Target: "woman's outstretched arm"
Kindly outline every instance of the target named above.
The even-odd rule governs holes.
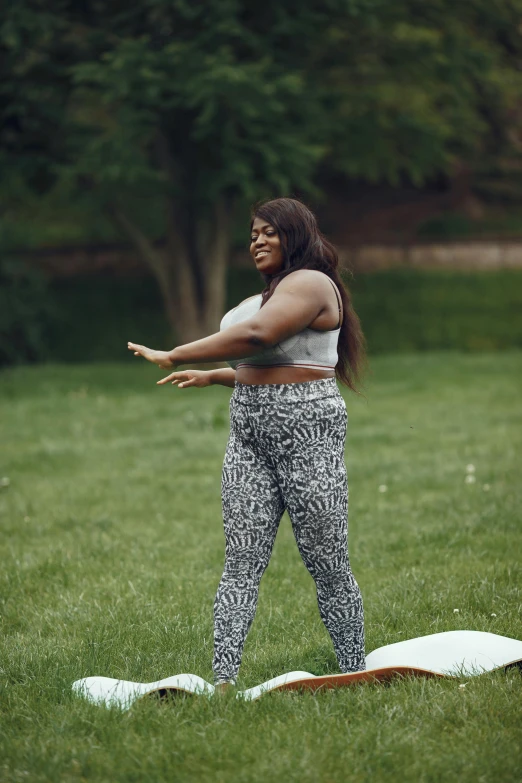
[[[266,344],[256,322],[252,318],[232,326],[226,329],[196,341],[178,346],[170,351],[162,351],[151,349],[145,346],[128,342],[128,349],[134,352],[135,356],[140,356],[164,369],[173,368],[179,365],[192,363],[218,361],[225,361],[229,359],[244,358],[264,349]]]
[[[299,332],[310,324],[321,311],[324,305],[324,300],[319,285],[325,285],[322,272],[302,269],[290,274],[280,282],[270,300],[255,315],[248,319],[202,339],[178,346],[170,351],[157,351],[129,341],[128,348],[136,354],[165,369],[184,364],[245,358],[262,351]]]

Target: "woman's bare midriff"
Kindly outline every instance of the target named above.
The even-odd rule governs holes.
[[[297,383],[328,378],[335,377],[335,370],[316,370],[307,368],[287,367],[255,368],[247,367],[236,369],[236,380],[241,383],[246,384],[274,384]]]

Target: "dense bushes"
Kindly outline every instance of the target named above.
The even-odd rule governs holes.
[[[0,260],[0,366],[32,362],[45,359],[49,355],[50,330],[55,310],[48,284],[42,274],[18,260],[4,258]]]
[[[510,271],[470,273],[455,272],[391,270],[383,272],[346,277],[372,353],[449,349],[472,351],[522,347],[522,271]],[[158,347],[168,347],[172,342],[155,282],[151,279],[118,279],[92,276],[53,284],[52,293],[57,304],[58,316],[46,330],[44,343],[40,317],[32,314],[29,301],[33,302],[37,313],[41,302],[38,296],[21,300],[16,311],[27,322],[11,331],[12,335],[23,334],[24,338],[10,338],[13,347],[24,344],[25,350],[16,349],[16,357],[26,360],[44,356],[55,361],[123,360],[127,358],[126,344],[129,339]],[[262,282],[255,270],[230,270],[228,284],[227,309],[262,289]],[[6,356],[3,337],[2,350]]]
[[[55,281],[53,287],[54,296],[60,304],[59,316],[51,333],[50,353],[53,361],[78,362],[127,359],[128,355],[127,344],[129,340],[158,347],[170,345],[172,341],[169,327],[163,314],[163,307],[155,280],[151,278],[124,278],[108,276],[91,275],[87,277]]]
[[[452,349],[468,351],[492,351],[522,346],[522,272],[517,270],[472,273],[458,272],[393,270],[370,275],[358,275],[351,285],[355,304],[367,336],[370,351],[377,353],[401,351]]]

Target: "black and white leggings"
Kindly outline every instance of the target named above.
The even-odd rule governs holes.
[[[346,405],[333,378],[298,383],[246,385],[236,382],[230,402],[230,432],[223,464],[222,483],[222,505],[226,547],[225,566],[214,603],[214,648],[213,669],[215,682],[234,681],[239,669],[245,640],[255,615],[260,580],[269,562],[281,516],[287,509],[302,560],[315,581],[320,615],[330,634],[341,672],[365,670],[363,610],[361,594],[349,564],[347,544],[348,490],[344,453],[347,419]]]

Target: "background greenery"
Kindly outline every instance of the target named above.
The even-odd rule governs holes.
[[[224,560],[219,476],[227,437],[230,388],[199,389],[156,388],[157,368],[130,360],[124,363],[29,367],[5,370],[0,377],[2,432],[0,504],[1,530],[0,780],[10,783],[22,781],[224,781],[350,781],[435,782],[519,781],[522,770],[521,673],[513,670],[454,680],[405,680],[317,694],[272,694],[253,704],[183,698],[167,704],[143,700],[127,713],[95,707],[72,695],[71,684],[76,678],[95,674],[145,681],[187,671],[211,679],[212,604]],[[447,352],[418,355],[392,355],[373,358],[364,401],[344,391],[349,414],[346,456],[350,488],[350,555],[364,597],[368,651],[401,640],[457,628],[486,631],[521,639],[521,486],[516,458],[521,449],[521,352],[469,354]],[[258,613],[245,649],[240,685],[246,688],[294,668],[320,673],[337,671],[331,642],[319,618],[312,580],[301,563],[286,514],[277,538],[272,561],[262,581]]]
[[[302,195],[319,205],[326,200],[333,182],[344,195],[368,184],[448,195],[417,215],[415,232],[427,236],[471,235],[492,231],[520,233],[519,205],[522,193],[521,102],[522,0],[425,3],[421,0],[266,0],[261,19],[257,3],[168,0],[82,4],[67,0],[51,0],[44,4],[23,0],[7,5],[0,16],[0,41],[4,77],[0,83],[0,199],[0,250],[121,236],[131,243],[158,282],[164,316],[182,343],[214,332],[225,307],[227,264],[240,225],[244,226],[245,205],[264,196]],[[421,343],[459,345],[453,335],[422,338]],[[164,241],[161,253],[153,242],[160,236]],[[372,341],[379,351],[382,337]]]
[[[352,291],[356,309],[361,319],[371,354],[419,350],[459,349],[468,351],[497,350],[522,346],[522,271],[512,270],[491,273],[391,270],[369,274],[345,275],[345,281]],[[160,347],[170,347],[172,339],[163,315],[157,285],[153,279],[90,276],[53,282],[44,300],[46,305],[42,313],[41,287],[35,286],[26,293],[32,299],[24,306],[29,315],[24,323],[30,337],[36,329],[39,339],[35,356],[50,361],[80,362],[120,360],[129,340]],[[226,309],[236,306],[242,299],[260,291],[262,282],[256,270],[228,270]],[[6,329],[0,339],[0,358],[16,359],[15,347],[17,343],[12,331]],[[32,355],[22,351],[18,357],[26,361]]]

